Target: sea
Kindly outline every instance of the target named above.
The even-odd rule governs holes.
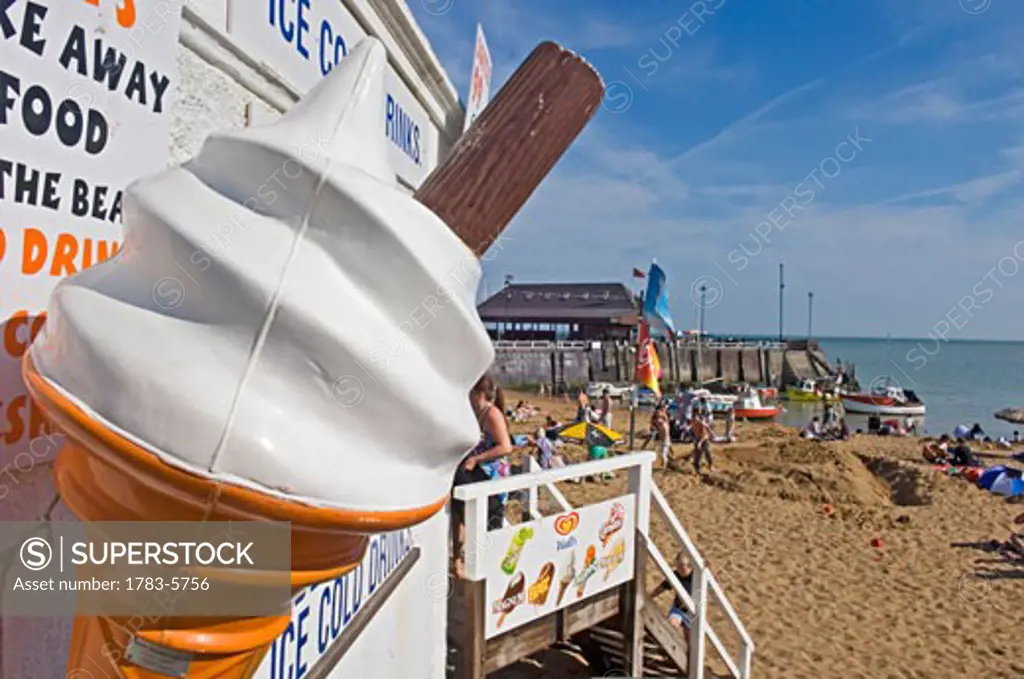
[[[818,338],[819,342],[831,363],[853,364],[857,379],[863,390],[873,383],[888,381],[914,391],[926,406],[926,416],[917,419],[920,430],[929,435],[949,434],[959,424],[970,426],[978,422],[989,436],[1012,438],[1014,431],[1019,431],[1024,438],[1024,426],[1003,422],[994,418],[996,412],[1007,407],[1024,407],[1024,342],[984,341],[946,341],[902,339]],[[820,406],[786,402],[783,423],[802,427]],[[866,428],[866,416],[851,416],[847,419],[851,429]]]

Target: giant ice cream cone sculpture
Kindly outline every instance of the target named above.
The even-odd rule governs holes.
[[[54,468],[64,502],[83,520],[280,520],[292,524],[292,586],[299,587],[340,575],[359,564],[369,533],[412,526],[443,508],[457,462],[479,434],[466,394],[493,359],[492,348],[473,305],[480,266],[474,255],[437,216],[400,189],[388,164],[383,133],[385,51],[378,41],[368,38],[281,120],[271,126],[213,134],[195,160],[133,184],[125,200],[125,244],[120,256],[62,282],[51,298],[46,328],[24,361],[24,375],[33,395],[69,440]],[[278,618],[158,620],[135,636],[192,656],[188,677],[250,677],[270,642],[289,620]],[[132,679],[161,676],[101,653],[103,644],[121,644],[128,632],[111,618],[78,618],[68,670],[98,663]]]

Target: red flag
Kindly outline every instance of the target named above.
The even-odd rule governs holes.
[[[641,270],[636,268],[633,268],[633,272],[632,274],[633,278],[642,279],[646,277],[645,273]]]

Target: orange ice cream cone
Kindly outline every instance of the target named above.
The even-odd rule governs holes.
[[[166,464],[134,443],[105,428],[67,400],[36,373],[29,354],[23,364],[24,378],[34,398],[68,438],[54,465],[55,480],[63,501],[82,521],[243,521],[266,520],[291,522],[291,584],[294,590],[341,576],[359,565],[368,543],[367,533],[394,530],[421,522],[443,507],[442,503],[411,511],[367,514],[315,508],[274,498],[251,490],[196,476]],[[126,679],[154,679],[165,676],[140,668],[131,661],[129,649],[146,646],[176,658],[188,659],[188,679],[248,679],[259,665],[270,644],[287,626],[291,616],[284,610],[277,616],[237,618],[180,618],[148,619],[141,626],[119,616],[84,616],[76,618],[67,669],[72,677],[75,670],[102,667]]]

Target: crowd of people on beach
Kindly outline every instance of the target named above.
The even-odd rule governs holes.
[[[850,440],[851,433],[845,418],[840,416],[831,403],[825,403],[823,417],[813,416],[801,433],[802,438],[827,441],[844,440]]]
[[[701,397],[690,401],[676,400],[674,417],[672,414],[669,401],[664,399],[657,403],[651,416],[649,429],[639,449],[644,451],[652,441],[659,442],[659,458],[664,468],[670,468],[670,463],[674,461],[672,442],[692,444],[691,463],[696,473],[701,474],[705,460],[709,471],[713,468],[712,444],[732,442],[736,440],[735,429],[735,416],[731,408],[725,412],[725,433],[721,437],[715,433],[713,412],[706,398]]]

